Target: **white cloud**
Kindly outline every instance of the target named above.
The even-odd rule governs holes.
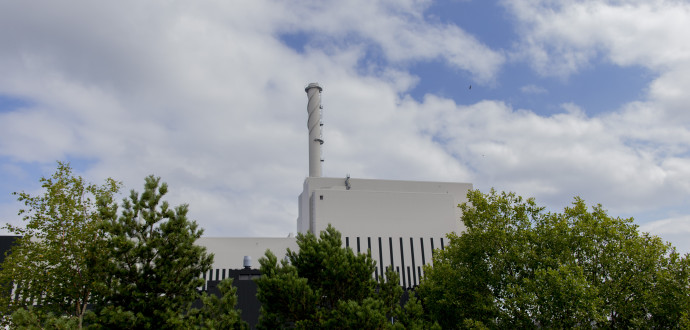
[[[549,181],[572,191],[586,190],[598,202],[631,215],[645,209],[645,205],[682,205],[690,194],[688,183],[690,175],[686,169],[690,148],[689,110],[690,95],[684,91],[690,75],[690,46],[686,41],[685,31],[690,29],[690,3],[676,1],[504,1],[504,3],[518,21],[522,38],[516,51],[542,75],[567,77],[603,62],[621,66],[636,66],[645,68],[657,76],[649,86],[644,99],[632,102],[599,117],[582,119],[582,123],[600,123],[600,129],[586,133],[594,139],[588,143],[578,143],[586,154],[570,153],[566,168],[581,164],[581,172],[569,170],[560,173],[574,173],[573,177],[583,185],[591,185],[590,189],[559,179],[555,172]],[[528,132],[538,148],[541,144],[533,129]],[[574,136],[558,142],[561,147],[572,143]],[[590,160],[590,164],[582,166],[582,160]],[[542,124],[550,120],[541,118]]]
[[[504,55],[491,49],[472,36],[456,26],[426,21],[423,12],[430,5],[430,1],[392,1],[376,2],[360,0],[345,2],[321,2],[307,6],[289,6],[292,15],[286,15],[285,26],[290,31],[312,33],[319,46],[330,45],[337,51],[351,44],[363,44],[369,47],[373,47],[372,51],[379,49],[388,60],[395,62],[425,61],[441,59],[453,67],[468,71],[480,82],[491,82],[505,60]]]
[[[617,116],[594,118],[587,117],[572,105],[564,105],[568,112],[547,117],[541,117],[530,111],[516,110],[501,102],[483,102],[468,106],[456,105],[451,101],[430,96],[421,104],[409,104],[410,107],[419,107],[419,113],[430,114],[418,118],[423,124],[422,130],[432,132],[446,142],[444,148],[473,171],[472,181],[480,188],[495,186],[500,189],[516,191],[522,194],[532,196],[556,209],[563,208],[576,193],[591,203],[601,203],[617,213],[625,213],[645,211],[652,205],[678,205],[690,194],[690,188],[682,182],[690,182],[690,172],[683,170],[687,158],[654,157],[653,151],[630,145],[621,132],[625,130],[627,124],[619,122]],[[663,142],[652,143],[651,149]]]
[[[646,68],[657,75],[648,92],[649,107],[656,108],[657,115],[671,121],[690,122],[687,107],[690,102],[690,95],[683,89],[690,81],[690,48],[685,31],[690,30],[690,3],[670,0],[648,1],[529,1],[504,1],[505,6],[516,16],[521,32],[521,41],[516,52],[531,64],[542,75],[567,77],[602,60],[622,67],[635,66]]]
[[[654,233],[659,234],[677,233],[686,235],[690,234],[690,216],[686,215],[687,216],[682,216],[665,219],[652,222],[646,224],[641,226],[640,229],[641,231]]]
[[[521,50],[534,61],[534,65],[544,75],[566,75],[571,74],[588,65],[601,54],[615,64],[623,66],[637,65],[661,71],[668,70],[670,65],[687,62],[690,57],[690,46],[686,41],[685,31],[690,30],[690,3],[675,1],[565,1],[528,1],[518,0],[503,2],[519,20],[522,30],[523,41]]]
[[[690,250],[690,242],[687,238],[690,234],[690,216],[686,215],[684,216],[679,216],[651,222],[640,226],[639,230],[643,232],[647,232],[653,235],[660,236],[666,241],[671,242],[678,251],[682,253],[688,253]]]
[[[190,217],[198,220],[208,235],[283,236],[294,230],[298,195],[307,172],[306,98],[303,87],[313,81],[324,86],[324,175],[390,179],[411,179],[473,182],[476,187],[512,190],[559,209],[569,203],[573,195],[582,195],[589,203],[603,203],[613,214],[646,211],[682,204],[690,193],[689,130],[686,121],[686,79],[682,45],[675,44],[675,31],[661,47],[659,62],[645,64],[651,51],[636,49],[625,58],[627,44],[614,38],[616,29],[597,34],[587,26],[583,10],[602,20],[612,16],[631,24],[625,13],[666,14],[665,1],[654,11],[644,6],[617,6],[583,2],[558,7],[552,13],[520,1],[512,7],[525,22],[524,53],[539,69],[555,68],[552,73],[568,74],[590,64],[597,53],[617,64],[650,66],[660,75],[649,88],[649,97],[602,116],[590,117],[574,103],[563,105],[563,113],[543,117],[530,110],[515,109],[501,99],[462,104],[430,94],[420,103],[406,93],[422,80],[406,71],[406,64],[441,59],[450,67],[468,71],[478,80],[493,81],[504,60],[501,51],[494,51],[454,25],[426,21],[423,14],[427,1],[342,3],[257,1],[243,3],[203,2],[172,4],[165,2],[119,2],[110,6],[76,2],[65,5],[47,1],[28,9],[23,1],[0,4],[0,92],[31,100],[28,108],[0,113],[0,158],[10,166],[27,163],[51,164],[57,158],[89,159],[84,174],[95,183],[111,176],[124,181],[127,188],[140,190],[145,176],[154,172],[170,184],[170,203],[190,203]],[[278,36],[305,32],[309,37],[305,49],[298,51],[285,46]],[[528,84],[523,92],[540,93],[544,88]],[[659,24],[653,16],[636,28]],[[385,61],[369,56],[378,51]],[[558,24],[573,23],[569,31]],[[640,45],[649,38],[641,32]]]
[[[130,2],[109,6],[76,3],[78,11],[68,5],[49,2],[30,5],[39,12],[16,3],[2,5],[0,41],[4,46],[0,52],[0,90],[35,101],[35,107],[0,114],[0,154],[15,161],[52,163],[55,159],[77,158],[94,160],[85,174],[95,182],[111,176],[124,181],[127,189],[141,189],[143,177],[154,172],[171,185],[171,203],[190,203],[192,217],[200,220],[209,235],[283,235],[294,229],[296,199],[306,172],[306,96],[301,89],[307,83],[318,80],[325,88],[326,175],[344,175],[347,171],[362,177],[406,177],[415,172],[417,178],[461,179],[467,172],[439,147],[414,135],[413,114],[398,113],[399,95],[418,81],[399,67],[407,61],[443,58],[453,65],[470,71],[479,79],[492,79],[503,58],[456,27],[425,22],[421,14],[427,3],[381,4],[366,2],[354,7],[334,2],[326,8],[318,4],[289,7],[281,2],[251,2],[240,7],[232,3],[202,3],[169,5],[165,2]],[[365,48],[380,47],[394,65],[384,66],[362,76],[358,72]],[[323,35],[300,54],[282,44],[276,35],[298,31]],[[356,35],[352,42],[334,42],[340,35]]]
[[[548,90],[542,87],[533,84],[529,84],[524,86],[520,88],[520,91],[527,94],[544,94],[548,93]]]

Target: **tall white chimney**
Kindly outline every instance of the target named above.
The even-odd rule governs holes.
[[[308,114],[309,144],[309,177],[321,177],[321,146],[324,142],[321,135],[321,100],[320,96],[322,89],[317,83],[310,83],[305,89],[308,96],[308,104],[307,108]]]

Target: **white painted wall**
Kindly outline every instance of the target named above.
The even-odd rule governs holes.
[[[350,190],[346,188],[345,178],[332,178],[310,177],[305,179],[303,191],[299,199],[299,217],[297,221],[297,231],[304,233],[309,231],[317,233],[326,228],[329,222],[345,236],[408,236],[422,233],[426,236],[444,236],[451,231],[460,232],[464,230],[461,220],[461,211],[457,206],[466,201],[467,190],[472,189],[472,184],[466,183],[385,180],[358,179],[349,178]]]
[[[316,220],[313,232],[318,233],[325,230],[330,223],[345,236],[414,236],[422,234],[429,236],[443,236],[450,232],[458,230],[458,224],[459,220],[455,220],[452,206],[454,201],[451,195],[436,193],[365,191],[353,191],[320,189],[313,191],[313,216]]]
[[[297,231],[301,233],[313,232],[317,235],[330,224],[342,233],[343,245],[347,245],[356,252],[369,253],[377,263],[377,276],[391,264],[400,271],[400,283],[409,286],[418,284],[424,265],[432,264],[433,248],[438,249],[447,244],[446,234],[452,232],[462,232],[465,228],[461,220],[461,212],[457,205],[466,202],[467,191],[473,187],[468,183],[357,179],[349,178],[349,190],[344,178],[307,177],[304,182],[303,191],[298,199],[299,215],[297,222]],[[287,248],[297,250],[296,238],[202,238],[197,242],[215,255],[214,269],[242,269],[243,256],[250,256],[253,262],[252,267],[259,268],[258,260],[269,249],[280,258],[285,256]]]
[[[244,256],[250,256],[252,259],[252,269],[259,269],[259,264],[258,259],[265,255],[266,250],[270,249],[280,260],[284,257],[288,248],[294,251],[298,250],[295,237],[277,238],[258,238],[236,237],[203,237],[197,240],[197,245],[206,247],[208,253],[214,253],[214,269],[239,269],[243,268],[243,260]]]

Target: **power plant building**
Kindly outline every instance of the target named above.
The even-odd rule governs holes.
[[[305,178],[302,192],[297,199],[298,215],[295,228],[297,233],[313,233],[317,235],[331,225],[341,232],[344,246],[351,248],[355,253],[369,253],[376,264],[374,276],[378,279],[390,265],[399,273],[399,284],[405,288],[412,288],[419,284],[423,274],[423,265],[431,264],[435,249],[443,249],[448,243],[445,238],[448,233],[464,231],[459,204],[467,201],[466,195],[473,185],[466,183],[410,181],[351,178],[347,176],[338,178],[321,176],[321,148],[324,142],[321,132],[321,88],[316,82],[305,87],[308,97],[308,116],[309,176]],[[206,283],[201,290],[220,295],[218,288],[219,281],[226,278],[234,278],[233,284],[237,287],[238,305],[242,312],[242,317],[252,328],[258,323],[260,304],[256,297],[257,287],[252,280],[259,276],[258,261],[269,249],[279,258],[285,258],[287,249],[298,251],[296,237],[291,235],[281,238],[259,238],[239,237],[235,238],[203,237],[197,240],[197,244],[206,247],[207,252],[215,254],[213,269],[202,275]],[[18,237],[0,235],[0,259]]]
[[[295,228],[298,233],[313,233],[317,235],[331,225],[341,232],[344,245],[359,253],[371,253],[371,257],[377,262],[376,277],[383,273],[390,264],[400,273],[400,285],[411,287],[418,284],[423,272],[422,266],[431,263],[434,249],[444,248],[446,234],[465,230],[458,205],[465,202],[467,193],[473,186],[469,183],[411,181],[369,179],[321,177],[321,148],[324,142],[321,132],[321,108],[320,96],[322,89],[318,84],[312,83],[305,88],[308,98],[309,176],[305,179],[302,192],[298,198],[299,214]],[[280,258],[285,256],[287,248],[298,250],[295,237],[275,238],[213,238],[203,237],[197,243],[216,255],[214,269],[238,269],[246,266],[258,268],[257,260],[269,249]],[[255,264],[247,265],[248,260],[252,260]]]

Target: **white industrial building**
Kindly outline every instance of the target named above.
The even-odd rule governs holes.
[[[311,83],[305,89],[308,95],[309,161],[309,175],[304,182],[303,190],[298,199],[299,215],[296,225],[299,233],[311,232],[317,234],[331,224],[342,233],[343,244],[360,253],[369,253],[377,263],[376,276],[384,271],[387,266],[392,265],[401,273],[401,284],[408,287],[418,284],[422,274],[422,266],[431,263],[433,250],[444,247],[446,233],[464,231],[458,205],[466,201],[466,194],[473,186],[469,183],[434,182],[363,179],[346,177],[336,178],[321,177],[321,147],[324,142],[321,133],[321,109],[320,96],[322,89],[317,83]],[[213,238],[203,237],[197,242],[215,255],[214,269],[241,269],[246,255],[253,261],[252,267],[258,267],[258,259],[269,249],[279,257],[284,256],[287,249],[297,250],[296,237],[276,238]]]

